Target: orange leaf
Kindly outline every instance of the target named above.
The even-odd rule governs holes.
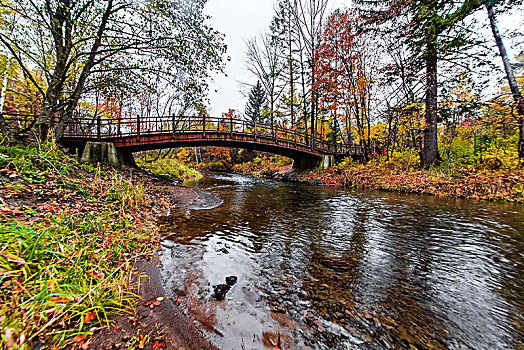
[[[152,349],[157,350],[162,349],[160,348],[165,348],[166,346],[163,342],[157,341],[155,341],[152,345]]]
[[[96,316],[96,311],[88,311],[84,318],[84,323],[89,324]]]
[[[72,301],[72,299],[68,297],[64,296],[59,296],[51,298],[50,297],[49,301],[58,304],[65,304],[71,301]]]
[[[139,349],[144,349],[147,339],[147,338],[142,335],[140,335],[140,339],[139,346],[138,344]]]

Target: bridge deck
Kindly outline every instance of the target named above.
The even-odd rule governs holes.
[[[148,118],[92,120],[90,124],[83,120],[73,120],[68,126],[61,142],[65,144],[72,144],[90,140],[111,141],[119,148],[135,151],[174,147],[199,146],[218,146],[243,148],[264,151],[294,157],[319,157],[327,155],[361,156],[364,150],[358,145],[350,145],[328,142],[322,134],[312,138],[304,132],[295,128],[272,127],[266,124],[251,124],[247,121],[222,118],[217,118],[186,116],[169,116]]]
[[[176,116],[150,117],[146,118],[139,116],[120,118],[107,118],[99,116],[95,118],[74,118],[68,123],[63,138],[59,141],[66,146],[73,147],[83,147],[87,141],[111,141],[119,148],[131,151],[137,151],[164,148],[192,146],[218,146],[243,148],[268,152],[288,156],[294,158],[316,158],[327,155],[362,157],[364,153],[364,149],[360,145],[329,142],[321,130],[313,136],[297,127],[289,128],[279,125],[274,126],[258,123],[254,124],[244,120],[237,120],[230,118],[213,118],[198,116]],[[26,115],[8,115],[6,119],[15,130],[21,130],[30,126],[34,116]],[[374,145],[371,152],[375,152]]]

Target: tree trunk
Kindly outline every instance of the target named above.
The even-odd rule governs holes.
[[[423,166],[427,167],[440,159],[437,140],[437,54],[435,45],[430,45],[427,50],[426,55],[426,100],[425,127],[423,133],[423,147],[421,161]]]
[[[95,64],[95,59],[97,55],[97,52],[101,44],[103,34],[106,29],[105,29],[113,8],[113,0],[109,0],[104,13],[102,17],[100,25],[98,29],[96,39],[93,44],[87,61],[82,70],[77,84],[73,93],[70,97],[70,101],[64,114],[60,119],[55,128],[55,136],[56,140],[60,140],[63,137],[65,129],[74,112],[79,101],[92,68]]]
[[[508,56],[497,27],[492,5],[488,3],[486,6],[492,32],[501,57],[512,96],[517,106],[518,122],[519,128],[518,155],[521,165],[524,164],[524,99],[520,91],[512,68],[510,64]]]
[[[3,113],[3,109],[5,98],[7,86],[8,78],[8,68],[9,60],[6,60],[5,76],[2,83],[2,88],[0,94],[0,134],[7,138],[8,142],[11,144],[17,141],[14,134],[11,129],[4,117]]]

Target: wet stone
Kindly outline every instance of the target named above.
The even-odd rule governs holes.
[[[230,289],[230,288],[231,287],[226,284],[219,284],[214,286],[213,287],[214,295],[215,299],[219,301],[224,300],[225,296]]]
[[[226,277],[226,283],[228,286],[232,286],[237,283],[238,278],[237,276],[230,276]]]
[[[286,313],[286,309],[283,307],[275,307],[273,311],[277,313]]]

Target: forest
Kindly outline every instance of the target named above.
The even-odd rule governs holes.
[[[245,113],[249,119],[265,119],[269,123],[296,124],[314,134],[322,134],[336,142],[361,144],[366,150],[366,160],[381,155],[387,160],[417,158],[420,166],[438,165],[447,167],[470,168],[484,165],[490,168],[517,168],[522,162],[523,154],[522,55],[512,58],[506,51],[503,37],[497,27],[497,16],[507,16],[514,27],[511,35],[513,48],[523,47],[519,24],[520,3],[513,1],[360,1],[354,1],[352,7],[329,12],[329,1],[295,2],[281,1],[276,5],[275,16],[267,33],[247,41],[247,64],[256,81],[250,91]],[[381,145],[382,153],[374,156],[369,149],[372,142]]]
[[[187,243],[176,225],[189,222],[192,208],[176,219],[169,219],[172,208],[185,201],[205,206],[204,193],[172,184],[184,178],[198,180],[208,171],[262,175],[282,179],[283,173],[293,173],[293,160],[277,155],[226,147],[185,147],[135,152],[133,160],[139,168],[83,163],[75,150],[63,147],[64,136],[72,122],[81,122],[85,132],[118,125],[125,120],[145,121],[163,118],[202,118],[205,135],[206,118],[219,121],[211,127],[232,134],[234,122],[255,130],[259,124],[272,132],[294,130],[305,136],[304,145],[312,148],[314,140],[362,150],[362,158],[342,157],[332,166],[299,174],[301,182],[461,198],[524,203],[524,65],[523,4],[521,0],[352,0],[343,5],[330,0],[276,0],[270,24],[263,34],[245,40],[245,80],[239,83],[247,101],[242,110],[233,108],[220,115],[211,114],[209,92],[214,74],[224,74],[228,60],[225,36],[209,24],[209,17],[203,13],[207,0],[0,0],[0,346],[4,349],[90,349],[115,339],[108,347],[133,349],[190,348],[193,341],[209,345],[207,340],[187,324],[182,331],[168,328],[171,318],[161,321],[144,314],[158,310],[171,315],[166,294],[140,290],[142,278],[137,266],[158,267],[155,262],[165,238],[181,246]],[[353,273],[359,257],[318,255],[308,266],[316,273],[330,268],[329,276]],[[336,297],[328,289],[335,278],[310,288],[325,299],[320,310],[326,311],[326,301]],[[341,320],[376,319],[373,315],[362,316],[337,301]],[[266,345],[280,350],[280,330],[272,331]],[[254,228],[253,250],[258,253],[265,235]],[[279,189],[287,204],[301,191]],[[227,255],[237,247],[233,244],[208,251]],[[318,188],[299,187],[315,203]],[[189,302],[184,295],[170,300],[174,306]],[[236,276],[226,276],[227,292],[237,281]],[[288,312],[279,308],[270,310],[273,318]],[[488,256],[485,261],[506,262],[506,258]],[[388,332],[398,332],[388,317]],[[267,208],[263,208],[267,223],[272,221]],[[340,284],[341,294],[350,292]],[[183,253],[191,255],[192,244]],[[259,292],[267,301],[269,292]],[[440,350],[442,344],[431,338]]]

